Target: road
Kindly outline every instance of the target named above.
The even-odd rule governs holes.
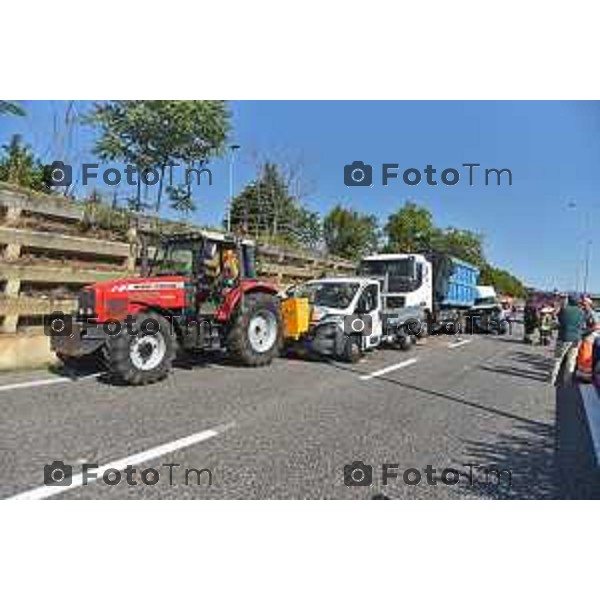
[[[600,497],[593,444],[578,387],[555,390],[546,383],[551,350],[522,345],[517,337],[470,336],[462,338],[432,337],[412,351],[378,350],[356,365],[280,359],[269,368],[249,369],[227,364],[225,360],[196,360],[182,365],[166,380],[143,389],[112,385],[103,374],[72,378],[45,373],[10,374],[0,378],[0,497],[72,499],[206,498],[210,499],[317,498],[365,499],[374,498],[581,498]],[[44,466],[58,460],[74,467],[71,486],[44,486]],[[82,485],[81,464],[95,463],[101,476],[105,467],[116,467],[122,474],[120,483],[109,486],[101,479]],[[344,466],[356,460],[372,466],[372,485],[347,486],[344,482]],[[147,471],[145,484],[140,471],[156,469],[160,480],[152,486],[153,472]],[[123,470],[129,463],[136,469],[127,483]],[[186,485],[184,469],[197,469],[190,473]],[[384,486],[384,463],[390,476]]]

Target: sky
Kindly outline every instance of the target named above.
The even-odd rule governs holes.
[[[235,155],[234,188],[237,192],[256,175],[258,165],[266,159],[301,166],[306,205],[324,214],[338,203],[376,215],[382,223],[408,199],[432,210],[436,226],[466,228],[483,234],[486,256],[493,265],[509,269],[528,284],[548,289],[582,289],[585,250],[590,240],[591,264],[588,289],[600,291],[600,269],[595,268],[595,258],[600,259],[600,237],[594,238],[594,224],[599,220],[600,102],[470,102],[255,101],[231,101],[232,122],[231,142],[240,146]],[[5,144],[12,133],[19,133],[45,161],[51,162],[58,146],[53,140],[54,119],[64,113],[65,102],[23,101],[28,116],[0,118],[0,143]],[[221,223],[229,194],[229,158],[212,161],[213,186],[202,185],[194,192],[199,208],[193,219],[206,225]],[[96,132],[84,127],[68,146],[74,162],[95,162],[92,151]],[[347,187],[344,183],[344,166],[358,160],[373,166],[373,186]],[[483,170],[509,168],[512,173],[512,187],[505,176],[500,187],[493,178],[485,187]],[[382,186],[382,163],[398,163],[399,177]],[[411,187],[402,181],[402,172],[413,167],[423,172],[421,184]],[[461,180],[454,186],[443,185],[440,172],[450,167],[458,170]],[[428,185],[423,171],[430,164],[436,171],[437,186]],[[469,186],[469,174],[463,163],[479,163],[473,186]],[[76,106],[83,113],[92,103],[83,101]]]

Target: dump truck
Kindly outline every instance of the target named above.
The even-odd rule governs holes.
[[[478,296],[476,287],[480,271],[476,266],[447,254],[433,252],[426,254],[376,254],[364,257],[359,264],[359,272],[362,276],[375,278],[379,281],[382,289],[383,311],[391,315],[395,315],[400,324],[417,319],[422,325],[416,333],[419,337],[442,329],[449,332],[455,332],[466,326],[466,318],[469,310],[473,307]]]

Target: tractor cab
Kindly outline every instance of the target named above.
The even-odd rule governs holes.
[[[216,232],[195,232],[166,235],[162,237],[144,271],[149,277],[182,276],[189,279],[188,288],[195,288],[196,300],[193,304],[196,312],[201,315],[214,315],[222,303],[227,292],[238,287],[242,280],[256,279],[255,246],[254,241],[241,239],[235,236]]]
[[[255,254],[255,243],[250,240],[243,240],[232,235],[215,232],[199,232],[197,233],[184,233],[162,236],[152,258],[144,268],[144,275],[149,276],[180,275],[187,276],[217,276],[225,273],[229,279],[245,278],[254,279],[256,275]]]

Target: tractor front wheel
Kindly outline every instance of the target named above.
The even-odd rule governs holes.
[[[136,319],[135,328],[130,335],[125,327],[118,335],[109,338],[108,345],[110,373],[118,381],[132,385],[146,385],[160,380],[167,376],[170,370],[175,353],[175,342],[171,333],[169,322],[159,314],[145,314]],[[153,332],[157,323],[159,331]]]
[[[253,293],[242,298],[240,305],[228,338],[228,349],[234,360],[244,365],[256,367],[270,364],[279,351],[282,327],[281,322],[280,303],[276,296],[262,293]]]

